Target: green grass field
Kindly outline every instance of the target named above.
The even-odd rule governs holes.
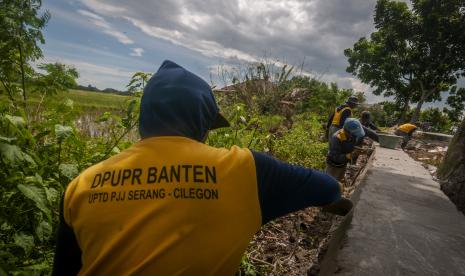
[[[47,101],[63,101],[69,99],[73,101],[76,107],[94,109],[120,109],[124,107],[130,97],[126,96],[119,95],[106,93],[77,90],[71,90],[68,92],[63,92],[56,95],[47,96]],[[41,95],[36,93],[28,93],[28,103],[33,105],[39,103],[41,99]],[[8,102],[8,97],[4,91],[1,92],[4,92],[0,94],[0,102],[4,103]]]

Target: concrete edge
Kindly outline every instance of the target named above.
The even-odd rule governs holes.
[[[320,270],[318,275],[324,276],[333,274],[337,266],[337,262],[336,260],[340,247],[351,224],[355,207],[360,197],[361,191],[365,184],[362,182],[367,172],[372,166],[376,150],[376,148],[374,145],[374,150],[369,158],[365,167],[358,175],[353,183],[358,183],[358,187],[351,196],[350,198],[354,205],[353,209],[342,219],[342,221],[336,229],[332,230],[331,238],[330,239],[327,250],[320,265]]]

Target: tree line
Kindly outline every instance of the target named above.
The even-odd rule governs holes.
[[[350,48],[343,51],[349,63],[346,71],[358,77],[361,81],[372,86],[374,94],[393,98],[401,113],[400,121],[418,121],[423,103],[439,101],[448,91],[447,103],[450,107],[443,110],[452,120],[459,121],[463,116],[465,97],[465,88],[457,86],[457,81],[465,76],[465,0],[411,0],[411,8],[404,2],[385,0],[378,0],[374,14],[374,23],[376,31],[371,34],[369,38],[363,37]],[[411,104],[417,104],[411,118],[405,118]]]

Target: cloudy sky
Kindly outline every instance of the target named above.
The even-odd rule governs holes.
[[[91,84],[101,88],[111,87],[123,90],[133,72],[138,71],[154,72],[164,59],[170,59],[198,74],[208,81],[217,71],[219,65],[233,65],[261,60],[266,55],[297,66],[305,60],[305,70],[326,81],[336,81],[341,87],[367,90],[366,86],[345,72],[347,61],[343,54],[344,49],[350,47],[361,37],[369,35],[373,31],[372,16],[376,0],[342,0],[338,1],[314,0],[281,1],[275,0],[139,0],[135,1],[117,0],[48,0],[43,2],[43,7],[51,12],[52,17],[44,32],[47,43],[43,46],[46,61],[59,61],[74,65],[81,74],[79,81],[83,85]]]

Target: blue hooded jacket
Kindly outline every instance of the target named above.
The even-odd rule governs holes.
[[[142,138],[154,136],[181,136],[190,138],[201,142],[209,129],[228,126],[230,125],[221,115],[209,85],[202,79],[182,67],[171,61],[164,61],[158,71],[151,78],[145,87],[141,102],[140,111],[140,122],[139,131]]]

